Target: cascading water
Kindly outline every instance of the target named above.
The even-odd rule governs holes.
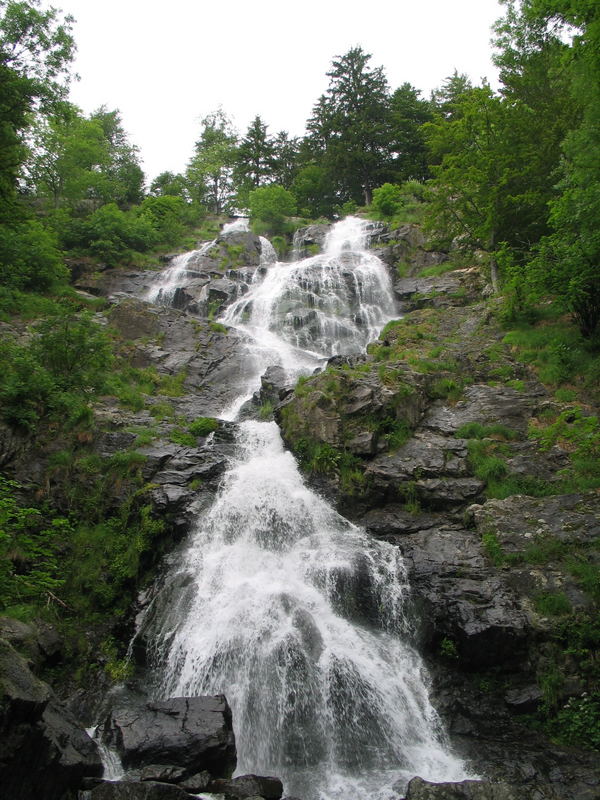
[[[173,257],[167,269],[159,275],[157,279],[146,295],[146,299],[151,302],[166,306],[172,305],[176,291],[182,284],[187,273],[198,259],[206,253],[215,244],[215,240],[204,244],[200,249],[184,253]]]
[[[416,775],[435,780],[459,780],[465,776],[464,764],[450,753],[437,717],[428,697],[427,675],[418,654],[411,645],[408,590],[401,556],[394,546],[374,540],[343,518],[304,485],[292,455],[284,450],[276,424],[251,421],[238,425],[237,452],[212,508],[199,519],[195,531],[144,614],[141,625],[153,668],[153,691],[157,697],[225,693],[232,707],[238,750],[238,771],[277,775],[283,778],[287,792],[309,800],[371,800],[397,796],[390,788],[394,782]],[[323,255],[290,264],[276,264],[225,312],[223,320],[246,334],[254,360],[246,392],[269,364],[280,364],[293,376],[336,352],[359,352],[393,313],[389,279],[381,262],[365,250],[365,224],[352,218],[334,226]]]

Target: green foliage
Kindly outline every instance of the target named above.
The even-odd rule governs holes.
[[[518,439],[519,435],[517,432],[498,423],[487,425],[475,422],[466,423],[458,428],[454,434],[456,438],[477,439],[492,438],[507,441]]]
[[[116,204],[110,203],[100,207],[86,219],[71,219],[61,235],[66,246],[79,249],[100,259],[110,266],[131,258],[133,251],[144,252],[155,244],[159,237],[150,219],[146,216],[120,210]]]
[[[273,404],[269,401],[265,401],[267,402],[262,403],[259,410],[259,415],[262,420],[267,420],[272,419],[273,415]]]
[[[451,378],[441,378],[433,383],[428,389],[428,395],[433,399],[446,399],[451,403],[455,403],[463,397],[464,385],[462,381]],[[421,360],[418,365],[425,371],[436,371],[441,368],[438,365],[432,364],[432,369],[428,369],[425,361]]]
[[[506,561],[506,557],[503,551],[500,543],[495,533],[488,531],[482,534],[482,542],[484,550],[494,565],[498,567],[502,566]]]
[[[210,417],[198,417],[188,427],[189,432],[195,436],[206,436],[218,429],[219,425],[218,421],[214,418]]]
[[[24,506],[18,500],[23,487],[0,476],[0,610],[5,612],[14,606],[33,605],[41,606],[58,591],[64,582],[62,575],[60,553],[64,540],[71,534],[71,526],[66,518],[56,517],[50,519],[38,509]]]
[[[553,720],[548,724],[548,731],[558,742],[572,747],[574,745],[591,749],[600,750],[600,694],[596,692],[590,695],[586,693],[579,697],[569,699],[565,705],[560,709]]]
[[[440,645],[439,651],[441,656],[446,659],[455,661],[459,659],[458,649],[455,642],[446,637],[441,640]]]
[[[274,234],[281,234],[284,229],[285,218],[292,215],[296,212],[296,201],[293,194],[281,186],[274,185],[260,187],[250,192],[248,202],[251,219],[267,226],[264,230]]]
[[[570,602],[564,593],[560,592],[555,593],[548,592],[538,594],[534,599],[535,609],[541,614],[547,616],[561,616],[569,614],[572,609]]]
[[[390,219],[398,212],[404,203],[404,199],[402,189],[398,184],[384,183],[382,186],[373,190],[372,205],[374,208],[383,219]]]
[[[66,281],[68,273],[57,245],[56,237],[36,220],[28,219],[9,226],[0,225],[0,283],[5,287],[20,290],[44,291]]]
[[[179,428],[176,428],[170,432],[169,437],[170,441],[186,447],[197,447],[196,436],[195,436]]]
[[[565,445],[570,452],[571,466],[561,472],[561,476],[573,491],[591,490],[600,486],[600,422],[598,417],[586,414],[581,407],[573,406],[563,411],[553,423],[541,428],[532,428],[529,435],[538,440],[542,449],[548,449],[557,443]]]
[[[177,244],[182,237],[185,229],[185,223],[188,218],[188,210],[185,201],[180,197],[165,195],[156,197],[146,197],[140,207],[140,217],[148,220],[155,231],[159,240],[167,244]]]
[[[64,310],[38,324],[35,329],[35,338],[32,345],[32,353],[39,363],[44,365],[53,377],[58,387],[69,390],[76,387],[81,391],[100,388],[104,381],[106,372],[112,364],[113,359],[110,341],[106,333],[87,311],[77,316]]]
[[[209,327],[211,331],[222,334],[227,334],[229,329],[221,323],[215,322],[210,322]]]
[[[18,345],[6,338],[0,349],[0,397],[2,418],[11,425],[31,430],[40,418],[47,412],[49,402],[56,389],[52,376],[39,362],[30,348]]]

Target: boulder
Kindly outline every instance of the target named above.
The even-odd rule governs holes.
[[[506,665],[518,665],[525,654],[529,633],[528,619],[514,593],[484,556],[478,534],[473,531],[439,525],[401,537],[397,542],[405,558],[415,601],[421,607],[422,633],[425,643],[434,648],[445,638],[454,643],[459,658],[466,668],[475,670]]]
[[[130,698],[123,706],[114,708],[105,724],[103,738],[107,744],[116,748],[125,768],[162,764],[184,767],[186,777],[206,770],[214,777],[228,778],[235,768],[236,762],[235,738],[233,733],[230,708],[224,696],[220,695],[212,697],[179,697],[157,702],[145,702]]]
[[[93,777],[102,775],[102,766],[95,744],[66,708],[55,698],[49,686],[34,676],[24,659],[6,642],[0,639],[0,737],[2,744],[0,759],[0,784],[7,798],[14,800],[59,800],[66,792],[76,790],[85,776]]]
[[[250,800],[250,798],[257,796],[269,800],[280,800],[283,793],[283,785],[280,779],[273,777],[265,777],[253,775],[243,775],[228,781],[222,780],[212,781],[208,788],[209,793],[225,794],[226,800]]]
[[[295,259],[305,258],[306,256],[314,254],[314,250],[318,251],[322,249],[325,238],[331,227],[329,224],[314,224],[299,229],[295,232],[293,243]]]
[[[87,800],[190,800],[190,794],[183,789],[173,784],[146,781],[142,782],[116,781],[118,782],[104,782],[87,793]]]
[[[432,783],[417,777],[411,780],[406,791],[405,800],[559,800],[559,796],[551,785],[535,783],[529,786],[525,785],[512,785],[505,783],[491,783],[486,781],[470,780],[454,783]]]

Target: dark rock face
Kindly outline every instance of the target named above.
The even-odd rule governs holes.
[[[0,785],[6,797],[12,800],[37,800],[40,796],[47,800],[59,800],[67,791],[76,789],[85,776],[100,776],[102,768],[95,744],[67,710],[54,696],[49,686],[38,679],[30,672],[26,661],[6,642],[0,639],[0,737],[2,741],[0,760]]]
[[[442,783],[438,784],[427,782],[420,778],[415,778],[410,781],[404,800],[560,800],[558,796],[550,785],[542,785],[538,783],[530,787],[521,785],[517,786],[504,783],[490,783],[483,781],[468,780],[457,783]]]
[[[214,781],[208,786],[208,791],[211,792],[225,795],[226,800],[243,800],[247,798],[258,797],[264,798],[264,800],[280,800],[283,793],[283,786],[280,779],[272,777],[264,777],[253,775],[243,775],[229,781],[219,780]]]
[[[229,707],[223,695],[213,697],[175,698],[161,702],[129,702],[125,707],[113,709],[104,729],[104,739],[117,748],[125,767],[146,767],[150,765],[164,765],[184,767],[186,777],[206,770],[214,777],[229,777],[235,768],[236,762],[235,742]]]
[[[304,258],[311,254],[311,250],[318,250],[322,249],[324,241],[332,226],[325,224],[314,224],[299,229],[295,232],[294,239],[294,249],[297,258]]]
[[[463,662],[474,670],[505,664],[519,665],[524,656],[528,639],[527,618],[514,594],[499,576],[493,574],[481,550],[479,536],[473,531],[438,527],[403,537],[399,545],[408,562],[408,567],[417,600],[421,606],[425,637],[432,645],[445,637],[453,641]]]
[[[87,796],[91,800],[190,800],[190,793],[175,785],[157,782],[105,782],[94,788]]]

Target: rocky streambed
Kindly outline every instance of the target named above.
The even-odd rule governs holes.
[[[326,369],[291,388],[278,368],[268,370],[245,416],[274,414],[288,446],[296,453],[309,481],[346,516],[402,551],[410,579],[416,642],[428,657],[433,702],[446,724],[453,747],[481,778],[456,784],[431,784],[416,776],[395,798],[471,800],[591,800],[600,796],[597,753],[553,743],[531,725],[531,717],[546,703],[558,708],[585,695],[589,679],[567,644],[551,599],[564,597],[573,619],[595,612],[592,597],[570,566],[572,558],[596,560],[600,515],[599,495],[561,493],[561,472],[569,467],[569,448],[543,447],[529,432],[557,403],[531,371],[505,347],[478,267],[428,277],[395,278],[394,291],[405,316],[386,330],[366,355],[333,358]],[[82,798],[182,798],[205,791],[235,798],[280,798],[285,790],[278,778],[246,776],[230,780],[236,761],[231,715],[224,697],[180,698],[152,705],[139,694],[144,678],[145,642],[136,642],[137,671],[127,689],[113,690],[105,683],[60,697],[34,674],[59,664],[65,654],[51,629],[4,620],[1,634],[0,783],[11,798],[61,798],[80,791]],[[234,250],[224,241],[189,275],[176,308],[151,305],[140,298],[151,284],[147,273],[113,272],[79,278],[80,287],[111,297],[106,318],[127,344],[132,365],[155,368],[159,376],[183,375],[181,392],[167,399],[172,411],[162,417],[151,412],[164,398],[151,396],[141,411],[127,410],[109,397],[97,404],[93,449],[105,460],[124,450],[139,452],[142,475],[155,516],[167,522],[159,547],[147,558],[149,575],[185,535],[193,519],[211,504],[230,458],[235,423],[216,422],[211,433],[174,442],[173,431],[224,406],[237,395],[245,364],[239,335],[208,318],[246,291],[253,271],[261,269],[258,237],[237,234]],[[48,485],[59,501],[65,476],[47,469],[57,443],[20,439],[7,430],[3,435],[3,468],[30,487]],[[414,225],[396,232],[378,231],[379,254],[392,266],[402,259],[416,275],[422,267],[443,263],[448,254],[430,252]],[[112,746],[129,772],[127,781],[104,782],[96,743],[84,729],[101,718],[105,744]],[[319,245],[323,232],[313,225],[298,247]],[[128,480],[109,487],[115,508],[123,502]],[[509,485],[505,498],[489,498],[494,480]],[[138,429],[153,427],[152,441],[138,446]],[[126,641],[132,626],[124,625],[118,634]]]

